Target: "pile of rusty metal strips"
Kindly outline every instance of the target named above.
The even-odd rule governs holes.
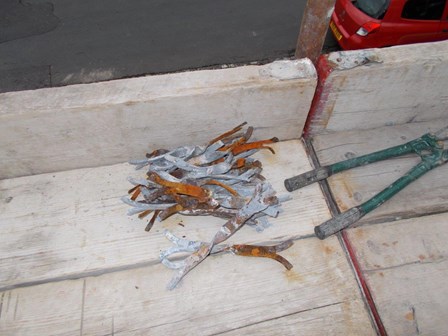
[[[178,270],[167,288],[173,289],[186,274],[209,255],[222,252],[229,252],[239,255],[271,258],[280,262],[289,270],[292,266],[288,261],[276,253],[285,249],[293,244],[290,240],[274,246],[236,245],[232,246],[221,244],[231,236],[245,224],[254,226],[259,232],[268,226],[267,216],[276,217],[280,211],[280,202],[272,187],[261,174],[262,163],[249,157],[261,149],[266,149],[274,153],[273,149],[267,145],[277,142],[277,138],[248,143],[254,129],[250,127],[243,133],[244,123],[212,140],[204,146],[183,146],[170,151],[162,149],[156,150],[146,155],[146,159],[132,162],[139,169],[147,167],[147,179],[129,179],[135,186],[129,191],[130,197],[124,197],[123,201],[132,207],[128,212],[128,216],[138,214],[139,218],[143,218],[149,214],[154,213],[145,230],[150,230],[156,220],[161,221],[176,213],[186,215],[208,215],[224,218],[226,222],[210,242],[200,242],[177,238],[171,232],[165,231],[166,237],[175,245],[160,254],[161,262],[167,267]],[[181,252],[192,254],[182,260],[175,262],[168,259],[171,255]]]

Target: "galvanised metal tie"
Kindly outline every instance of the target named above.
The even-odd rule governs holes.
[[[275,246],[241,245],[227,245],[221,244],[246,224],[255,228],[259,233],[270,225],[267,217],[275,218],[281,211],[280,204],[289,198],[277,197],[275,191],[261,174],[262,166],[261,162],[250,157],[259,150],[266,149],[274,153],[273,149],[267,145],[277,142],[278,138],[248,142],[253,132],[253,127],[249,127],[243,132],[244,123],[213,139],[205,145],[197,146],[182,146],[172,150],[158,149],[147,154],[145,159],[130,162],[138,169],[147,168],[146,179],[129,179],[134,186],[128,192],[129,196],[123,197],[123,202],[131,206],[127,214],[143,218],[152,214],[145,230],[150,231],[156,220],[162,221],[175,214],[218,217],[227,220],[209,242],[199,242],[181,239],[168,232],[165,236],[175,245],[160,254],[161,262],[168,267],[177,270],[167,288],[174,289],[184,276],[211,254],[227,251],[238,255],[271,258],[281,263],[289,270],[293,265],[277,253],[291,246],[291,240]],[[181,261],[172,261],[167,257],[179,253],[191,253]]]
[[[259,245],[237,244],[232,245],[226,244],[215,245],[210,252],[210,255],[226,252],[241,256],[260,257],[270,258],[279,262],[288,270],[292,269],[293,265],[286,259],[277,253],[287,249],[293,245],[293,240],[287,240],[275,245]],[[176,270],[183,268],[186,264],[185,259],[177,261],[172,261],[169,258],[178,253],[193,253],[198,251],[202,246],[208,244],[200,241],[194,241],[182,238],[176,236],[168,230],[165,230],[164,233],[167,239],[175,245],[161,252],[159,256],[162,264],[171,269]]]
[[[408,172],[386,188],[370,199],[358,206],[354,207],[315,227],[315,233],[318,238],[324,239],[335,233],[352,225],[368,213],[375,209],[391,198],[411,183],[431,170],[444,164],[448,161],[448,150],[444,148],[444,143],[448,138],[440,135],[448,129],[448,126],[434,133],[428,133],[407,143],[389,148],[359,157],[346,160],[330,165],[324,166],[294,177],[285,180],[284,183],[287,190],[291,192],[340,172],[353,168],[366,165],[375,162],[409,154],[418,154],[421,158],[421,162],[408,171]]]

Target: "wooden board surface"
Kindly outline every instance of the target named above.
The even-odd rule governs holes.
[[[296,239],[293,247],[281,253],[295,266],[289,272],[278,263],[269,259],[242,257],[226,254],[209,257],[187,276],[174,291],[165,289],[174,273],[159,263],[158,253],[171,245],[162,235],[163,228],[168,228],[180,236],[185,235],[192,239],[209,240],[224,221],[217,219],[176,216],[162,223],[157,223],[149,234],[143,231],[146,222],[125,217],[126,205],[120,203],[119,198],[129,187],[125,177],[133,173],[132,166],[120,165],[76,170],[0,181],[0,232],[1,248],[0,335],[180,335],[191,334],[200,335],[231,334],[296,335],[299,330],[302,335],[328,334],[343,335],[376,334],[344,250],[336,237],[321,241],[312,236],[313,227],[331,216],[318,185],[292,194],[293,199],[284,204],[284,213],[272,222],[273,226],[258,234],[252,228],[242,228],[230,241],[241,243],[260,242],[267,243],[290,238]],[[280,195],[284,193],[283,179],[311,168],[301,141],[295,140],[275,144],[276,156],[267,151],[256,154],[264,163],[264,174]]]
[[[435,131],[448,124],[448,118],[427,122],[406,124],[362,131],[338,132],[314,137],[313,144],[321,165],[330,164],[404,143],[414,139],[430,131]],[[363,218],[360,222],[378,222],[406,218],[445,211],[448,211],[448,178],[448,164],[431,171],[407,187],[383,205]],[[328,179],[332,192],[341,211],[344,211],[367,200],[402,176],[411,168],[418,163],[420,158],[416,155],[388,160],[353,169],[334,175]]]
[[[214,335],[219,334],[306,335],[375,335],[345,255],[336,236],[325,241],[309,238],[297,240],[293,247],[281,253],[293,263],[294,268],[288,272],[279,264],[271,260],[239,257],[228,254],[212,257],[202,263],[185,278],[180,287],[169,292],[165,287],[173,272],[159,264],[87,278],[15,289],[1,293],[3,300],[0,319],[0,333],[8,335],[124,335]]]
[[[348,231],[348,236],[353,246],[361,268],[370,288],[382,320],[389,335],[448,335],[448,324],[446,320],[448,309],[448,288],[445,283],[448,276],[448,213],[427,216],[394,222],[355,228]]]
[[[312,121],[308,132],[315,135],[324,132],[335,132],[368,129],[406,123],[427,121],[446,116],[446,108],[448,97],[445,87],[445,83],[448,72],[448,41],[432,43],[405,45],[388,48],[347,51],[339,51],[323,56],[318,69],[320,80],[320,88],[317,99],[312,111]]]
[[[276,136],[283,140],[299,138],[306,120],[316,84],[315,68],[308,59],[290,61],[280,61],[261,66],[248,66],[222,70],[208,70],[119,80],[107,82],[21,92],[16,92],[0,94],[0,179],[80,168],[102,166],[125,162],[151,148],[171,148],[186,144],[201,144],[245,121],[257,127],[254,137],[269,138]]]
[[[127,206],[119,200],[131,186],[127,180],[128,175],[143,176],[145,171],[135,171],[128,163],[111,166],[76,170],[52,174],[46,174],[0,181],[0,270],[0,288],[6,288],[50,280],[71,278],[157,263],[159,251],[171,245],[162,234],[166,227],[180,236],[187,234],[190,239],[210,240],[224,221],[218,218],[174,216],[161,223],[156,223],[150,234],[145,232],[146,221],[126,216]],[[331,216],[318,185],[292,194],[293,200],[284,203],[284,212],[277,218],[271,221],[273,225],[261,234],[249,227],[245,227],[231,240],[238,243],[265,242],[282,239],[303,237],[313,234],[313,227]],[[275,144],[276,155],[262,150],[256,155],[264,164],[263,174],[273,185],[279,194],[287,194],[283,184],[284,179],[311,168],[300,140],[294,140]]]

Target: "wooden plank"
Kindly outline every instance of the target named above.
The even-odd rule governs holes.
[[[317,67],[319,74],[319,83],[318,88],[311,111],[310,126],[306,133],[315,135],[324,132],[331,132],[369,129],[412,122],[428,121],[446,116],[446,106],[448,99],[445,88],[445,80],[448,74],[448,42],[418,44],[386,48],[336,52],[322,56]]]
[[[364,304],[359,300],[347,302],[320,307],[295,313],[284,317],[276,318],[247,326],[236,328],[228,332],[223,332],[222,335],[270,335],[321,335],[326,333],[332,335],[375,335],[374,331],[366,323],[364,314],[357,314],[365,308]],[[349,318],[346,314],[352,314]]]
[[[0,335],[79,335],[81,324],[84,280],[78,281],[68,281],[41,286],[24,288],[10,291],[5,291],[0,293]]]
[[[126,216],[127,207],[119,199],[131,187],[126,178],[130,175],[142,176],[144,171],[135,172],[127,163],[112,166],[84,169],[0,181],[0,270],[0,289],[23,285],[103,273],[126,268],[158,263],[159,251],[171,245],[163,236],[163,231],[166,227],[179,236],[187,235],[191,239],[210,240],[224,221],[219,218],[174,216],[162,223],[157,223],[149,234],[143,230],[147,222]],[[296,238],[312,235],[314,226],[330,217],[321,189],[317,186],[292,194],[293,199],[284,204],[284,212],[277,218],[272,220],[273,225],[262,233],[257,233],[251,228],[243,228],[231,241],[240,243],[265,242],[291,237]],[[300,140],[294,140],[274,144],[275,155],[267,151],[261,151],[256,155],[264,164],[263,174],[272,184],[279,194],[287,193],[283,185],[283,179],[310,169],[310,165]]]
[[[359,263],[373,295],[376,305],[389,335],[448,335],[448,325],[446,321],[446,314],[448,310],[448,289],[446,285],[446,279],[448,275],[448,248],[446,243],[448,239],[448,212],[437,215],[427,216],[377,225],[365,226],[349,230],[348,237],[354,247]]]
[[[314,137],[313,143],[318,157],[322,165],[338,162],[356,156],[362,155],[410,141],[430,131],[435,131],[448,124],[447,118],[427,122],[406,124],[362,131],[356,131],[338,132]],[[403,175],[421,160],[416,156],[409,156],[389,160],[361,167],[337,174],[328,179],[333,194],[340,209],[344,211],[369,199]],[[446,178],[448,171],[448,166],[444,165],[431,171],[407,187],[389,201],[363,218],[360,222],[378,222],[441,212],[448,210],[447,193],[448,182]]]
[[[282,140],[300,138],[315,89],[316,75],[314,67],[310,61],[306,60],[280,61],[261,66],[248,66],[222,70],[208,70],[119,80],[107,82],[21,92],[0,93],[0,179],[80,168],[101,166],[124,162],[152,148],[170,148],[185,144],[200,144],[244,121],[256,127],[255,137],[264,138],[276,136]]]
[[[282,335],[296,335],[298,330],[305,335],[327,334],[348,335],[375,335],[358,290],[357,285],[344,253],[336,237],[323,241],[313,238],[307,238],[296,241],[293,247],[281,253],[295,265],[289,272],[273,260],[239,257],[228,254],[212,257],[202,263],[185,278],[180,287],[168,292],[165,287],[173,272],[160,264],[72,281],[66,281],[12,290],[12,296],[28,297],[29,306],[18,305],[15,321],[10,315],[2,315],[0,330],[9,335],[63,334],[66,328],[78,328],[79,335],[180,335],[190,334],[199,335],[210,335],[223,333],[236,334],[240,331],[249,334],[278,335],[280,330]],[[34,305],[37,297],[46,297],[45,305],[59,300],[54,291],[56,285],[76,295],[76,303],[81,299],[84,305],[72,305],[70,299],[64,302],[74,312],[68,318],[53,308],[43,313]],[[22,319],[22,311],[34,310],[34,314]],[[40,332],[42,324],[46,326],[46,332]],[[60,327],[63,321],[72,325]],[[78,320],[72,321],[75,316]]]

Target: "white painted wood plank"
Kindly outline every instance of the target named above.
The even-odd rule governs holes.
[[[200,144],[244,121],[256,126],[255,136],[259,138],[271,137],[273,133],[282,140],[300,138],[316,85],[316,76],[314,67],[308,59],[291,61],[282,61],[260,66],[248,66],[222,70],[209,70],[145,77],[30,91],[0,94],[0,179],[87,167],[93,167],[125,162],[151,148],[174,147],[184,144]]]
[[[283,317],[265,321],[251,325],[235,329],[228,332],[223,332],[222,335],[283,335],[320,335],[324,334],[331,335],[375,335],[372,329],[365,324],[365,315],[353,313],[365,309],[363,301],[358,300],[354,301],[348,301],[338,304],[333,304],[316,309],[306,310]],[[347,314],[353,314],[348,317]]]
[[[325,67],[318,70],[324,73],[330,69],[328,77],[323,80],[319,102],[314,106],[316,107],[311,125],[311,133],[316,134],[328,132],[368,129],[405,123],[427,121],[446,116],[446,109],[448,98],[446,87],[446,78],[448,74],[448,41],[410,45],[387,48],[335,52],[326,56]]]
[[[448,118],[431,121],[379,128],[370,130],[339,132],[317,136],[313,140],[313,146],[322,165],[330,164],[407,142],[431,131],[435,131],[448,124]],[[417,155],[392,159],[349,170],[335,175],[328,179],[332,192],[340,209],[344,211],[369,199],[392,183],[420,161]],[[360,222],[376,222],[396,219],[402,217],[406,218],[421,215],[448,211],[448,181],[446,177],[448,173],[448,164],[431,171],[407,187],[383,205],[366,216]]]
[[[7,335],[80,335],[81,326],[83,291],[84,280],[77,281],[68,281],[41,286],[24,288],[10,291],[5,291],[0,293],[0,335]]]
[[[348,235],[353,245],[360,265],[373,295],[376,305],[389,335],[448,335],[448,326],[446,319],[448,308],[448,289],[446,285],[446,279],[448,275],[448,248],[446,243],[448,239],[448,212],[437,215],[427,216],[377,225],[365,226],[349,230]]]
[[[211,257],[203,262],[185,278],[180,287],[168,292],[165,287],[173,272],[160,264],[71,281],[66,281],[12,290],[13,295],[28,295],[31,308],[19,304],[16,316],[22,316],[22,310],[34,310],[33,322],[35,327],[27,320],[18,319],[14,320],[8,314],[2,322],[3,330],[13,335],[61,334],[60,322],[69,321],[55,310],[50,310],[42,315],[39,309],[33,306],[35,297],[46,297],[49,303],[58,301],[53,287],[58,286],[77,294],[76,303],[80,298],[85,303],[80,310],[72,313],[79,319],[72,325],[81,326],[80,335],[209,335],[229,332],[233,334],[240,332],[251,334],[278,335],[280,330],[282,335],[295,335],[299,332],[305,335],[327,334],[352,335],[371,335],[375,334],[362,302],[357,285],[344,253],[336,237],[323,241],[313,238],[307,238],[296,241],[293,247],[281,253],[295,265],[291,271],[286,271],[281,265],[271,260],[233,256],[229,254]],[[40,333],[38,327],[45,322],[47,327],[46,333]],[[21,333],[16,333],[20,326],[24,326]],[[65,301],[67,306],[71,306],[71,301]],[[85,280],[84,294],[81,288]]]
[[[218,218],[174,216],[164,222],[156,224],[150,234],[143,231],[147,222],[126,216],[127,207],[118,199],[126,193],[130,186],[126,179],[128,175],[137,174],[141,176],[144,171],[134,173],[133,167],[125,164],[111,166],[76,170],[52,174],[46,174],[0,181],[0,270],[0,288],[6,288],[28,283],[43,282],[53,279],[75,278],[81,275],[101,273],[107,271],[157,263],[159,251],[171,246],[161,232],[167,227],[179,236],[187,235],[191,239],[210,240],[224,221]],[[284,203],[284,213],[272,221],[273,226],[259,234],[251,228],[244,228],[232,238],[233,242],[243,243],[272,241],[289,237],[297,238],[313,234],[313,227],[330,217],[323,195],[317,185],[292,194],[294,200]],[[261,150],[256,156],[265,164],[263,173],[279,194],[287,193],[283,185],[283,179],[310,169],[310,165],[300,140],[275,143],[276,155]]]

